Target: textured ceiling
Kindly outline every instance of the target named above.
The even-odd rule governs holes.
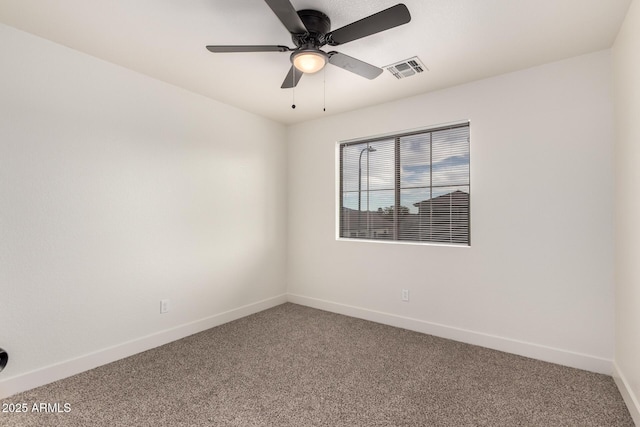
[[[400,81],[386,71],[375,80],[368,80],[333,66],[313,75],[305,75],[295,90],[279,88],[290,66],[289,54],[280,52],[213,54],[204,49],[206,44],[279,44],[293,46],[285,28],[262,0],[46,0],[0,0],[0,22],[183,88],[286,124],[294,123],[393,100],[607,48],[612,45],[631,0],[404,0],[412,15],[411,23],[333,49],[381,67],[417,55],[430,71]],[[393,0],[291,0],[297,10],[308,8],[319,10],[330,16],[334,29],[399,3]],[[294,94],[297,108],[291,109]]]

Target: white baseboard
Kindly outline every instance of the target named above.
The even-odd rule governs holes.
[[[640,396],[636,396],[622,372],[614,359],[613,366],[613,378],[625,402],[633,420],[636,426],[640,426]]]
[[[168,343],[211,328],[276,306],[287,302],[287,294],[283,294],[208,317],[107,348],[66,361],[52,365],[0,381],[0,399],[74,375]]]
[[[510,353],[557,364],[608,375],[612,375],[612,360],[545,346],[445,325],[349,305],[288,293],[287,297],[290,302],[332,312],[414,331]]]

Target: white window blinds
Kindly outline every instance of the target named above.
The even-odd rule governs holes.
[[[343,238],[429,242],[470,245],[470,188],[469,123],[371,140],[340,144],[340,190],[339,235]]]

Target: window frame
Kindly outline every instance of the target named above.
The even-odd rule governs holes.
[[[447,246],[461,248],[471,247],[471,237],[472,233],[471,220],[471,120],[464,120],[431,126],[361,138],[339,141],[336,144],[336,203],[337,209],[335,209],[336,218],[336,240],[340,241],[381,243],[386,244]],[[394,239],[381,239],[362,237],[351,237],[341,236],[341,213],[343,209],[343,160],[342,149],[349,146],[367,144],[394,139],[394,187],[395,199],[394,206],[397,207],[400,199],[400,193],[402,189],[400,183],[400,152],[398,140],[405,137],[459,128],[468,127],[469,161],[468,184],[464,185],[468,188],[468,203],[467,220],[468,234],[466,243],[462,243],[416,240],[399,240],[398,235],[398,220],[397,209],[394,209],[393,229]],[[432,164],[430,161],[430,176],[433,172],[431,168]]]

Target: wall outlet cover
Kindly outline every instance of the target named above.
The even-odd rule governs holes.
[[[170,300],[168,299],[162,299],[160,302],[160,313],[162,314],[166,313],[170,311]]]

